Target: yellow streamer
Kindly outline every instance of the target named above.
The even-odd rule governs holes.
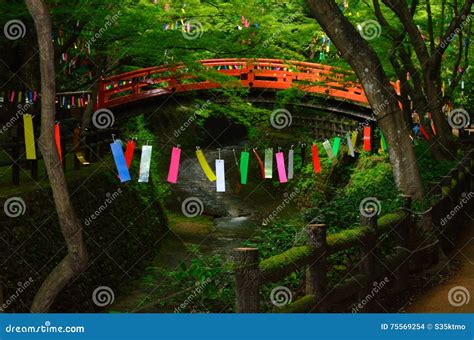
[[[24,130],[25,145],[26,153],[26,158],[30,160],[32,160],[36,159],[35,142],[32,117],[30,114],[23,114]]]
[[[210,167],[202,151],[203,150],[196,150],[196,155],[201,166],[204,172],[207,177],[211,182],[216,180],[216,176]]]
[[[354,151],[356,150],[356,146],[358,131],[354,131],[353,133],[352,131],[351,143]],[[348,155],[350,155],[350,149],[348,152]]]

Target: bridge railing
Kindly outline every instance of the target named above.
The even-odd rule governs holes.
[[[236,310],[241,313],[260,312],[260,290],[265,284],[278,282],[294,272],[306,271],[305,296],[279,310],[283,312],[324,312],[330,310],[331,306],[351,298],[359,302],[364,301],[364,311],[369,312],[373,307],[366,297],[370,295],[373,305],[375,298],[373,294],[374,284],[383,277],[390,278],[388,282],[384,278],[384,286],[389,282],[393,292],[399,292],[407,288],[410,272],[416,259],[422,258],[422,265],[426,266],[428,261],[437,262],[437,253],[432,250],[443,238],[440,234],[455,226],[454,219],[446,219],[466,198],[466,193],[470,194],[474,188],[472,172],[474,168],[473,152],[469,152],[467,156],[446,176],[432,188],[432,207],[426,215],[434,226],[432,230],[439,239],[415,249],[412,242],[420,232],[416,227],[410,196],[403,196],[405,203],[400,211],[377,218],[376,214],[370,214],[366,217],[362,217],[360,226],[333,234],[327,234],[327,227],[323,224],[311,224],[307,226],[308,241],[306,245],[291,248],[282,253],[263,260],[259,260],[259,251],[255,248],[236,248],[235,256]],[[334,286],[328,284],[330,268],[328,264],[328,256],[350,249],[359,251],[361,260],[357,267],[350,269],[342,282]],[[395,251],[379,260],[375,255],[376,250],[381,248],[382,239],[389,236],[396,244]]]
[[[141,69],[102,79],[99,85],[98,108],[112,107],[151,97],[178,92],[212,89],[222,87],[219,82],[211,78],[214,71],[237,79],[241,86],[254,88],[269,89],[287,89],[293,87],[297,87],[306,92],[313,93],[348,101],[364,106],[368,106],[368,102],[362,87],[357,81],[353,72],[330,66],[306,62],[294,61],[285,61],[277,59],[211,59],[199,61],[201,68],[191,68],[181,64],[170,66],[166,65]],[[191,72],[195,72],[202,76],[196,76]]]

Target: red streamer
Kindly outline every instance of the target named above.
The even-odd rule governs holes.
[[[265,178],[265,171],[264,164],[262,160],[258,154],[256,150],[257,149],[252,149],[253,152],[259,163],[261,170],[262,174],[262,178]]]
[[[371,151],[371,128],[370,126],[366,126],[365,128],[364,126],[364,151]]]
[[[422,124],[420,124],[420,131],[423,135],[426,140],[429,140],[429,136],[424,128]]]
[[[61,162],[63,161],[62,154],[61,142],[60,135],[60,127],[59,123],[56,123],[55,126],[55,141],[57,149]]]
[[[321,171],[320,161],[319,159],[318,148],[316,144],[313,144],[311,148],[313,161],[314,172],[316,173],[320,173]]]
[[[129,140],[127,143],[125,154],[125,158],[127,166],[130,170],[130,168],[132,161],[136,144],[133,140]]]

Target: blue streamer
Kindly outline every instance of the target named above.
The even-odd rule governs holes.
[[[110,144],[114,160],[119,174],[120,180],[122,183],[131,180],[130,174],[126,163],[122,146],[119,141],[114,141],[114,142]]]

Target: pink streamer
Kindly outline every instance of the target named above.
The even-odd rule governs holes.
[[[13,102],[14,101],[15,91],[12,91],[10,98],[10,102]]]
[[[285,183],[287,182],[287,178],[285,165],[284,156],[283,152],[277,152],[276,155],[276,159],[278,172],[279,178],[280,183]]]
[[[36,102],[37,98],[37,91],[34,91],[33,101]]]
[[[173,147],[172,152],[167,181],[171,183],[176,183],[177,181],[180,162],[181,149],[176,147]]]

